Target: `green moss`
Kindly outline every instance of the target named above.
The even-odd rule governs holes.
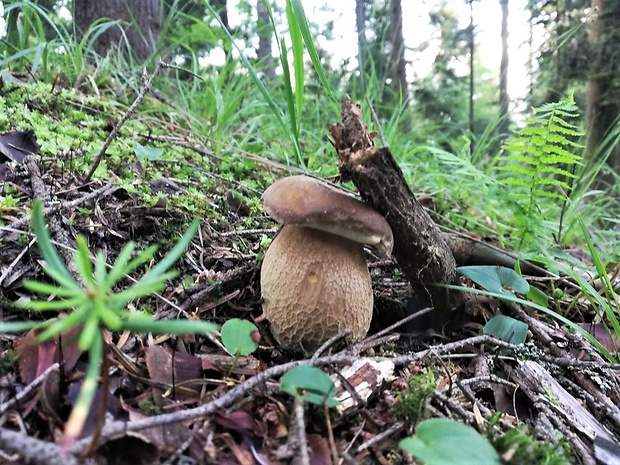
[[[538,442],[534,437],[534,432],[527,425],[523,424],[511,429],[502,434],[497,426],[502,413],[497,413],[491,418],[487,429],[489,440],[504,459],[504,463],[512,465],[528,465],[532,464],[551,465],[563,465],[569,463],[574,463],[574,459],[571,454],[569,445],[560,435],[557,439],[557,442],[553,443],[548,441]]]
[[[429,369],[425,369],[421,373],[410,376],[407,381],[408,390],[398,393],[396,403],[394,407],[395,414],[400,418],[410,423],[415,424],[419,418],[424,404],[428,398],[436,388],[435,377],[433,371]]]
[[[150,415],[156,415],[162,412],[161,411],[161,410],[152,400],[148,399],[144,399],[139,401],[138,406],[145,414]]]

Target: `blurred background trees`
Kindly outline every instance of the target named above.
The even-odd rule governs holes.
[[[502,0],[436,0],[424,4],[426,11],[417,11],[425,20],[428,36],[412,40],[411,14],[404,14],[402,0],[355,0],[350,5],[355,30],[345,32],[356,38],[357,47],[343,47],[338,38],[344,36],[343,26],[328,15],[333,8],[328,1],[315,0],[305,3],[318,50],[330,81],[343,92],[349,92],[358,100],[369,97],[381,118],[389,118],[394,111],[399,111],[406,131],[410,131],[412,121],[429,129],[415,136],[445,148],[452,146],[459,135],[469,137],[472,153],[479,138],[494,141],[486,150],[496,152],[516,121],[526,116],[529,107],[561,99],[572,92],[588,121],[583,124],[588,130],[586,154],[609,157],[609,163],[616,170],[620,168],[620,154],[613,136],[620,110],[619,49],[620,0],[531,0],[527,3]],[[100,55],[126,53],[139,65],[159,57],[181,66],[218,67],[236,60],[236,52],[202,0],[145,0],[93,2],[88,0],[40,0],[35,5],[48,13],[52,23],[41,23],[42,34],[51,39],[55,26],[63,26],[92,42],[94,51]],[[233,34],[238,45],[270,80],[283,71],[276,64],[277,48],[274,43],[274,28],[285,38],[284,0],[270,2],[275,27],[264,0],[211,0],[210,5],[221,23]],[[24,27],[31,18],[20,16],[24,2],[9,1],[5,3],[7,28],[4,44],[4,56],[28,46],[29,37]],[[478,41],[479,25],[490,21],[502,25],[497,37],[496,65],[489,69],[489,46]],[[511,5],[530,10],[530,24],[511,35],[508,12]],[[509,56],[518,47],[530,47],[529,68],[516,68]],[[529,92],[514,96],[509,95],[510,80],[529,84]],[[497,9],[490,12],[489,7],[494,1]]]

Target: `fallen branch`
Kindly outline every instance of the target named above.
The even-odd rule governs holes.
[[[133,115],[144,98],[150,91],[155,80],[161,69],[168,66],[165,62],[159,60],[155,69],[149,80],[145,82],[136,99],[114,127],[106,139],[100,151],[95,158],[92,166],[84,181],[84,182],[88,182],[91,178],[105,155],[107,150],[126,121]]]
[[[422,327],[434,326],[440,327],[455,317],[466,301],[462,292],[434,286],[438,284],[459,284],[456,272],[456,262],[440,231],[410,190],[401,170],[387,147],[377,149],[362,119],[361,109],[346,95],[342,103],[342,124],[331,125],[330,131],[340,162],[340,172],[344,178],[352,180],[360,192],[362,198],[385,216],[394,234],[394,256],[403,272],[410,282],[417,298],[427,305],[434,307],[434,311],[422,322]]]

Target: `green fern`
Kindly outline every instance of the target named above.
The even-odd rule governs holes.
[[[548,238],[553,222],[549,219],[556,217],[569,192],[574,178],[573,168],[580,163],[582,157],[572,152],[583,147],[574,140],[584,135],[569,120],[579,117],[578,109],[571,94],[567,99],[559,102],[546,104],[533,110],[534,116],[525,120],[526,126],[504,145],[503,149],[508,153],[503,166],[498,166],[498,170],[504,171],[508,176],[500,181],[507,189],[512,199],[517,205],[513,222],[515,234],[519,239],[519,248],[525,243],[532,242],[540,247],[545,245],[540,240]]]

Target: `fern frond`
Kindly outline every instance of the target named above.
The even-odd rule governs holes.
[[[549,219],[554,208],[556,213],[570,190],[571,181],[576,177],[572,171],[574,166],[581,163],[582,157],[573,152],[583,147],[575,139],[583,135],[570,120],[579,117],[578,109],[571,94],[567,99],[554,103],[548,103],[532,110],[534,115],[523,122],[527,125],[501,147],[507,153],[503,165],[496,168],[506,176],[499,181],[505,186],[509,195],[519,208],[515,209],[514,222],[521,246],[527,242],[543,247],[549,228]]]

